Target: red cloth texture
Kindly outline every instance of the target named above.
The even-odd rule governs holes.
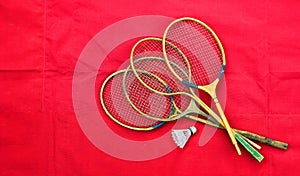
[[[248,1],[187,1],[168,1],[125,1],[121,0],[99,1],[67,0],[59,1],[47,0],[41,1],[37,0],[23,1],[12,0],[0,2],[0,135],[0,176],[35,175],[52,176],[85,175],[163,175],[167,176],[200,175],[263,175],[267,176],[286,175],[296,175],[300,170],[297,164],[300,160],[300,134],[298,129],[300,125],[300,96],[299,92],[300,80],[300,24],[299,1]],[[226,113],[231,126],[257,133],[289,143],[289,148],[285,151],[263,145],[261,152],[266,158],[259,164],[246,150],[242,149],[243,156],[238,156],[227,135],[223,130],[218,130],[209,142],[203,146],[197,145],[204,124],[197,123],[198,132],[190,140],[184,150],[177,148],[160,157],[144,161],[131,161],[112,156],[95,145],[84,132],[78,121],[74,108],[73,85],[74,71],[85,48],[99,32],[120,21],[135,17],[148,15],[175,18],[187,16],[194,17],[207,23],[217,33],[225,49],[227,65],[225,73],[226,85]],[[94,87],[93,97],[98,104],[99,114],[104,115],[98,100],[101,83],[106,76],[113,72],[128,59],[130,50],[137,38],[132,38],[111,51],[100,67],[96,66],[98,74]],[[138,132],[125,129],[106,119],[107,126],[122,137],[137,141],[150,140],[160,135],[169,133],[174,123],[170,123],[153,132]],[[120,148],[120,153],[126,152],[120,142],[115,148]],[[106,138],[104,143],[110,143]],[[164,31],[163,27],[157,29]],[[156,152],[154,148],[150,153]]]

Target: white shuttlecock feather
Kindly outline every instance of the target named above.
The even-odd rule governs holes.
[[[176,130],[172,130],[172,137],[175,142],[179,148],[183,148],[187,142],[191,135],[195,134],[197,130],[193,125],[192,127],[191,127],[187,129]]]

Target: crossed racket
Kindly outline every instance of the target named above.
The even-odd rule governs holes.
[[[212,29],[202,22],[193,18],[185,17],[173,21],[167,28],[162,38],[145,38],[139,41],[133,46],[130,57],[130,65],[127,69],[118,71],[110,75],[103,83],[100,92],[101,105],[108,116],[114,121],[120,125],[129,129],[146,131],[155,129],[161,126],[166,122],[176,120],[182,117],[186,117],[212,126],[225,129],[240,156],[241,153],[237,142],[241,143],[244,148],[255,158],[260,162],[264,158],[257,150],[252,147],[261,148],[253,140],[275,147],[282,149],[287,149],[287,144],[283,142],[274,140],[257,134],[246,131],[231,128],[218,100],[216,93],[216,87],[224,72],[226,63],[224,50],[219,39]],[[218,115],[196,95],[197,90],[202,90],[210,95],[218,111]],[[150,99],[142,98],[151,96]]]

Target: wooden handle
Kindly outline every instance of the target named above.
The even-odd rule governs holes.
[[[288,144],[284,142],[272,139],[256,134],[246,131],[242,130],[235,129],[238,133],[248,138],[265,144],[281,149],[286,150],[288,148]]]
[[[236,132],[248,138],[270,146],[285,150],[288,148],[288,144],[284,142],[275,140],[267,137],[250,132],[243,130],[235,129],[233,128]],[[211,126],[219,128],[224,129],[222,126],[217,124],[217,122],[214,122],[206,120],[196,117],[188,115],[187,116],[188,118],[201,122],[205,124],[207,124]],[[205,115],[207,114],[201,114],[204,116],[208,118],[210,118],[210,116]]]
[[[243,145],[245,149],[247,149],[248,152],[259,162],[261,162],[264,158],[264,156],[262,155],[250,145],[238,134],[236,132],[235,136],[238,141]]]

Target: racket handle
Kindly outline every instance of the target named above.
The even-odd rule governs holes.
[[[237,132],[245,137],[246,137],[253,140],[269,145],[280,149],[286,150],[288,146],[288,144],[284,142],[272,139],[256,134],[246,131],[243,130],[233,129]]]
[[[243,139],[255,148],[259,150],[261,149],[261,146],[259,145],[247,138],[242,135],[240,135]]]
[[[270,146],[285,150],[288,148],[288,144],[284,142],[275,140],[273,139],[250,132],[244,130],[234,129],[233,127],[233,130],[243,136],[248,138]],[[194,120],[196,121],[203,122],[201,123],[207,124],[214,127],[223,129],[225,128],[220,125],[216,124],[218,122],[213,122],[199,118],[198,118],[191,116],[188,115],[189,118]],[[211,117],[205,114],[201,114],[204,116],[208,118],[212,118]]]
[[[237,133],[235,133],[235,136],[236,138],[244,147],[258,162],[261,162],[264,158],[264,156],[262,155],[256,150],[248,143]]]

